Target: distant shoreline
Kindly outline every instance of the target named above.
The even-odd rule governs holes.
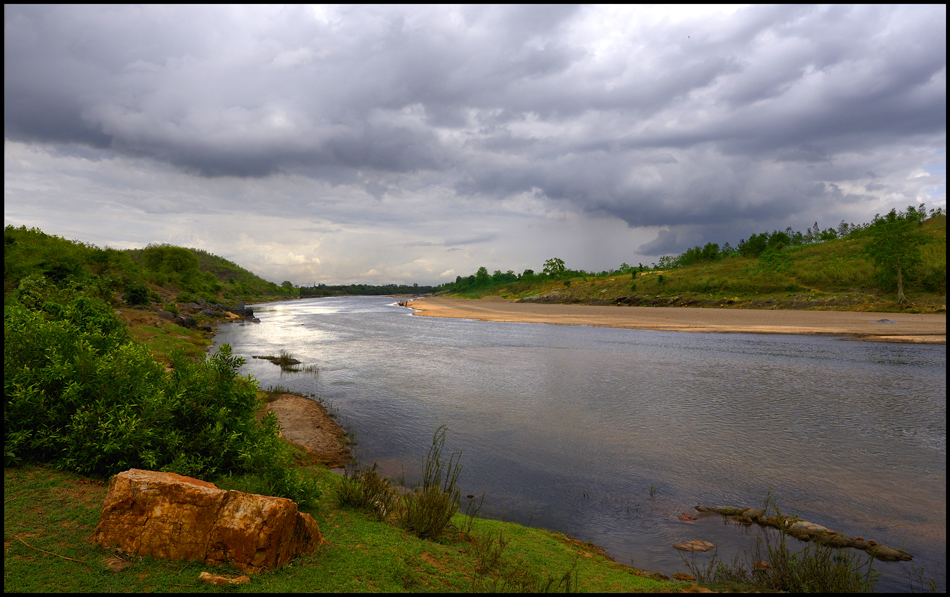
[[[520,303],[498,297],[487,297],[480,299],[460,299],[441,297],[428,297],[405,302],[407,307],[417,310],[416,316],[460,318],[488,321],[578,325],[667,331],[800,334],[851,335],[853,340],[940,344],[946,344],[946,314],[929,314],[829,311],[732,309],[715,308],[596,306],[588,305]],[[880,323],[884,320],[895,323]]]

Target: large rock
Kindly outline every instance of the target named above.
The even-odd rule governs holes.
[[[256,573],[281,566],[297,555],[313,551],[323,540],[316,523],[310,515],[298,512],[296,504],[289,499],[222,490],[207,482],[170,473],[132,469],[113,476],[93,541],[107,547],[118,546],[123,552],[171,560],[198,560],[210,565],[232,564],[245,573]]]

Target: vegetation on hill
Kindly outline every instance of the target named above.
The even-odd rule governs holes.
[[[484,267],[475,274],[440,287],[438,291],[471,298],[493,295],[539,302],[665,306],[695,306],[889,311],[940,312],[946,309],[946,215],[940,210],[931,211],[929,217],[922,206],[901,212],[893,211],[862,226],[843,223],[836,229],[819,230],[817,225],[805,234],[790,230],[754,235],[735,248],[713,244],[693,248],[676,257],[666,256],[650,266],[624,264],[615,270],[596,273],[568,269],[560,259],[547,260],[541,273],[527,270],[521,274],[497,271],[490,275]]]
[[[395,284],[379,285],[354,284],[348,285],[332,285],[320,284],[315,286],[298,288],[301,298],[337,296],[356,296],[407,295],[428,294],[435,291],[437,287],[427,286],[421,286],[417,284],[409,285],[399,285]]]
[[[105,300],[114,303],[119,299],[132,304],[164,301],[221,303],[251,302],[295,297],[299,295],[289,282],[281,286],[265,280],[227,260],[197,249],[189,249],[167,245],[150,245],[143,249],[123,250],[105,249],[47,234],[35,228],[6,226],[4,233],[4,295],[16,289],[22,279],[30,275],[43,275],[56,284],[74,283],[90,290]]]

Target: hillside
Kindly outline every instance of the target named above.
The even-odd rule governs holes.
[[[677,267],[633,268],[597,274],[565,271],[560,275],[524,274],[511,281],[466,288],[460,293],[457,285],[447,285],[444,291],[457,296],[476,298],[493,294],[530,302],[667,306],[790,309],[825,309],[859,311],[904,311],[929,313],[946,311],[946,215],[937,215],[918,223],[920,264],[904,273],[903,284],[909,304],[899,305],[894,280],[882,275],[869,256],[868,247],[873,238],[872,227],[859,228],[841,238],[765,251],[757,256],[746,256],[737,251],[715,259]]]

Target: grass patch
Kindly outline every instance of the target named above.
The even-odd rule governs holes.
[[[198,573],[239,574],[229,567],[211,568],[196,562],[169,562],[148,558],[129,558],[129,567],[114,573],[107,564],[116,555],[90,542],[107,489],[106,479],[95,479],[56,470],[43,464],[4,469],[5,590],[16,592],[282,592],[318,591],[323,592],[470,592],[474,590],[570,590],[593,592],[667,592],[680,590],[684,585],[645,578],[640,571],[611,561],[591,546],[551,532],[499,521],[477,519],[468,537],[460,531],[467,523],[465,514],[454,515],[450,531],[434,541],[420,538],[396,525],[380,521],[374,513],[336,505],[336,491],[344,478],[316,465],[303,470],[322,490],[319,504],[302,510],[313,514],[328,543],[313,554],[299,557],[280,569],[252,577],[249,585],[218,587],[199,582]],[[252,490],[263,482],[250,476],[209,479],[224,489]],[[563,580],[570,572],[570,586]]]
[[[288,351],[281,350],[278,356],[253,356],[251,358],[267,360],[279,366],[283,372],[300,372],[319,373],[319,368],[315,365],[311,365],[301,368],[296,366],[303,363],[297,359]]]
[[[156,359],[168,365],[172,362],[172,355],[177,352],[181,352],[188,358],[192,360],[200,359],[207,351],[212,342],[206,332],[184,328],[170,323],[162,326],[133,322],[129,329],[132,337],[145,345]]]

